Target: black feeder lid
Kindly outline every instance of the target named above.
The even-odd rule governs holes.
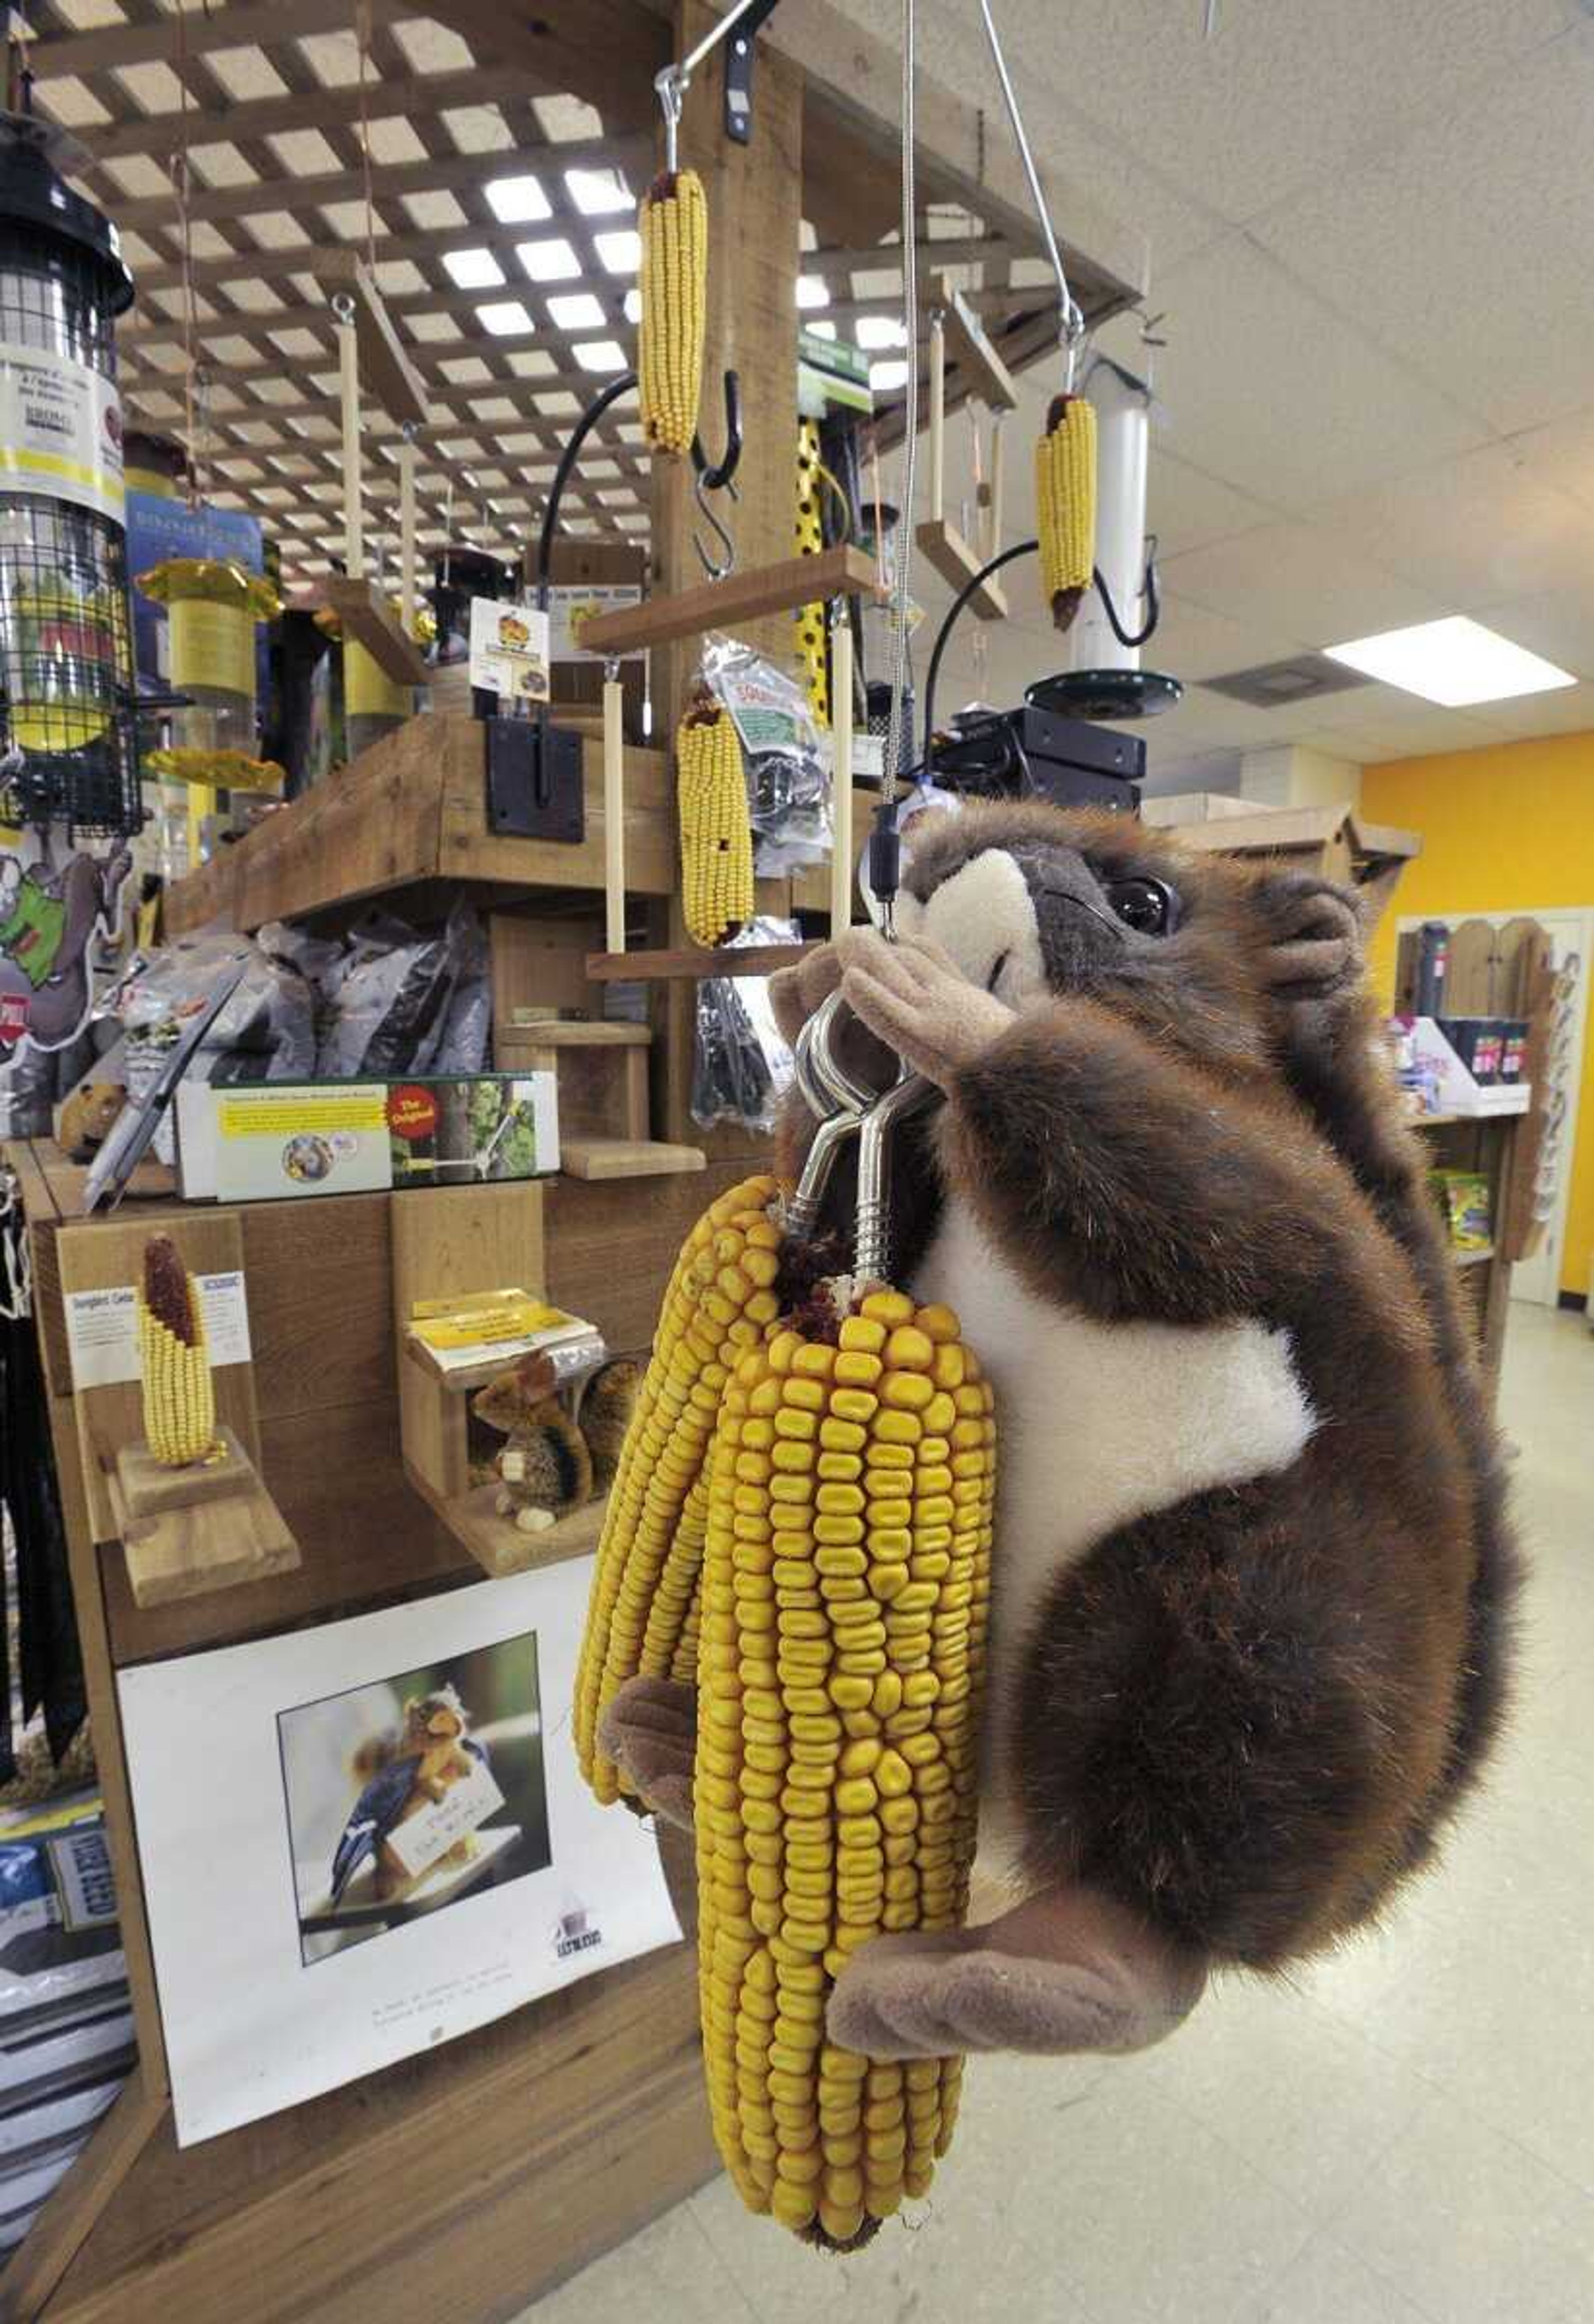
[[[65,184],[61,171],[78,171],[89,166],[89,157],[78,143],[56,127],[30,115],[0,110],[0,229],[7,223],[27,226],[87,251],[99,263],[101,301],[111,315],[119,316],[134,304],[134,288],[132,275],[122,255],[115,228],[97,207]]]
[[[1131,720],[1156,715],[1175,706],[1184,692],[1179,680],[1156,672],[1122,669],[1105,669],[1061,673],[1036,682],[1025,690],[1027,704],[1054,715],[1088,720]]]

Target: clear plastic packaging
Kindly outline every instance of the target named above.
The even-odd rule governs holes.
[[[426,936],[391,918],[372,916],[352,936],[347,958],[322,980],[329,1002],[315,1069],[319,1077],[390,1076],[395,1074],[474,1070],[439,1062],[446,1054],[466,1054],[480,1014],[466,1007],[456,1029],[449,1022],[461,982],[484,982],[483,952],[486,942],[479,919],[471,908],[456,904],[444,930]]]
[[[829,741],[817,726],[803,686],[742,641],[713,633],[705,641],[701,667],[704,681],[731,715],[742,742],[745,763],[757,877],[779,877],[829,858],[832,842],[832,761]]]
[[[698,982],[691,1108],[694,1120],[703,1129],[733,1121],[757,1134],[772,1135],[781,1099],[793,1076],[792,1054],[776,1025],[765,976],[709,978]],[[763,918],[751,922],[734,940],[737,945],[780,944],[801,940],[796,922]]]

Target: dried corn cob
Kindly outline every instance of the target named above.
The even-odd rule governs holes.
[[[695,1681],[698,1582],[706,1517],[706,1487],[701,1473],[730,1366],[758,1342],[778,1314],[773,1286],[779,1264],[779,1233],[768,1214],[779,1190],[775,1178],[760,1175],[727,1190],[704,1214],[683,1246],[663,1302],[653,1351],[620,1456],[600,1545],[577,1679],[575,1729],[583,1775],[601,1801],[619,1798],[622,1778],[597,1744],[598,1718],[622,1683],[638,1674]]]
[[[704,2048],[717,2142],[744,2201],[815,2241],[843,2246],[863,2240],[904,2196],[924,2194],[952,2132],[962,2060],[879,2063],[826,2043],[824,2013],[832,1980],[877,1932],[950,1929],[963,1919],[972,1850],[983,1629],[989,1591],[995,1434],[990,1391],[951,1312],[876,1289],[840,1324],[837,1346],[784,1329],[740,1360],[726,1392],[712,1457],[703,1599],[695,1794]]]
[[[687,452],[696,433],[705,323],[707,207],[698,174],[689,169],[659,175],[644,198],[638,216],[641,250],[640,273],[640,314],[639,363],[640,413],[647,439],[656,448],[676,456]]]
[[[721,943],[753,914],[754,898],[751,823],[742,750],[733,720],[708,694],[700,692],[683,720],[677,736],[677,802],[683,873],[683,909],[687,931],[696,942],[709,946]]]
[[[217,1447],[213,1387],[203,1315],[198,1290],[170,1238],[157,1235],[145,1247],[143,1280],[136,1301],[145,1434],[152,1454],[163,1466],[180,1467],[207,1458]]]
[[[1096,508],[1096,416],[1093,405],[1084,396],[1070,394],[1055,397],[1049,410],[1047,432],[1037,447],[1037,506],[1044,586],[1056,629],[1065,632],[1071,625],[1093,575]]]

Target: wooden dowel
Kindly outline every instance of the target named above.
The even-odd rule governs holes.
[[[998,554],[1001,545],[1003,497],[1005,475],[1004,432],[1001,413],[993,413],[989,468],[989,503],[982,558],[986,562]]]
[[[833,609],[831,632],[831,679],[834,770],[832,807],[834,830],[831,876],[831,929],[833,937],[851,924],[852,883],[853,638],[847,601],[836,600]]]
[[[364,530],[360,456],[360,408],[356,330],[351,312],[346,319],[340,311],[338,320],[343,468],[346,526],[346,572],[355,581],[364,577]]]
[[[940,524],[944,515],[944,410],[945,391],[945,329],[939,309],[932,314],[930,325],[929,429],[930,508],[927,521]]]
[[[415,585],[416,542],[415,451],[412,431],[406,427],[400,452],[400,582],[401,622],[407,636],[413,633],[416,600]]]
[[[622,954],[626,946],[625,901],[623,687],[613,663],[607,665],[603,694],[605,923],[605,946],[610,954]]]

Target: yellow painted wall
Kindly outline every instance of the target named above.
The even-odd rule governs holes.
[[[1413,828],[1424,835],[1424,853],[1408,867],[1373,944],[1373,968],[1380,994],[1392,997],[1398,919],[1410,914],[1445,917],[1557,908],[1594,909],[1594,732],[1371,765],[1363,771],[1361,808],[1366,819]],[[1588,1031],[1562,1281],[1562,1289],[1586,1293],[1594,1253],[1594,1029]]]

